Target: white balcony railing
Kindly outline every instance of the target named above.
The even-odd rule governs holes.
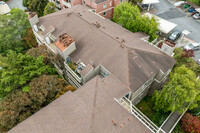
[[[63,0],[62,0],[62,4],[68,7],[69,9],[71,6],[71,4]]]
[[[125,97],[124,97],[119,100],[115,99],[117,102],[125,108],[128,108],[126,107],[130,108],[130,110],[131,114],[132,114],[141,122],[153,133],[166,133],[161,129],[159,128],[148,118],[139,110],[133,105],[132,105],[130,100]]]

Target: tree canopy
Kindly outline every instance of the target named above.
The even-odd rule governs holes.
[[[186,113],[181,120],[181,127],[183,128],[185,132],[190,133],[200,133],[200,118],[199,120],[197,116],[193,116],[192,114]]]
[[[40,57],[38,56],[43,56],[43,60],[46,65],[52,65],[52,63],[55,63],[59,68],[64,69],[64,60],[60,55],[56,55],[48,49],[45,45],[41,45],[41,46],[34,48],[29,49],[27,52],[27,54],[31,55],[36,58]]]
[[[178,112],[182,113],[188,106],[190,103],[190,109],[191,109],[197,106],[197,103],[200,99],[200,83],[199,78],[197,81],[197,78],[193,71],[190,70],[183,65],[184,66],[182,66],[175,68],[174,73],[170,73],[170,80],[167,84],[162,87],[164,88],[160,91],[155,91],[154,95],[153,96],[153,101],[155,102],[155,106],[154,109],[157,110],[161,110],[165,112],[171,111],[172,112],[177,110]]]
[[[115,22],[121,25],[125,28],[133,32],[142,32],[148,34],[150,36],[149,41],[151,41],[158,37],[157,36],[156,34],[158,30],[158,24],[154,18],[150,18],[146,16],[141,16],[139,8],[135,5],[135,6],[130,3],[126,2],[115,7],[113,17],[114,22]]]
[[[48,104],[55,99],[55,97],[59,91],[59,90],[63,90],[63,89],[66,85],[64,81],[60,79],[58,79],[56,75],[43,75],[41,76],[33,79],[29,84],[30,88],[30,92],[23,92],[22,90],[18,89],[13,91],[13,93],[10,93],[6,96],[0,101],[0,132],[5,132],[24,120]]]
[[[35,58],[31,56],[26,54],[24,55],[20,53],[19,54],[15,53],[17,52],[11,51],[7,54],[7,57],[0,56],[0,65],[3,69],[0,70],[0,97],[3,97],[15,89],[23,88],[21,89],[24,91],[29,91],[29,87],[28,84],[32,79],[45,73],[55,73],[55,69],[53,68],[51,68],[43,63],[43,57],[41,56],[37,58]]]
[[[48,2],[48,0],[23,0],[22,4],[23,2],[23,6],[27,7],[29,10],[34,11],[39,15],[37,16],[43,16],[44,9],[46,6]]]
[[[46,6],[44,10],[44,15],[50,14],[57,11],[57,7],[56,6],[53,2],[49,2]]]
[[[19,9],[13,9],[10,11],[10,15],[0,15],[0,52],[1,53],[7,54],[9,50],[13,50],[17,52],[20,52],[24,50],[25,48],[25,43],[24,39],[26,35],[27,28],[30,28],[30,25],[28,19],[27,14],[23,11]]]
[[[35,36],[32,30],[32,28],[28,28],[26,32],[25,41],[26,47],[29,48],[36,47],[38,44],[36,40]]]

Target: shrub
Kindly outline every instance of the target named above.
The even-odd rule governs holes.
[[[200,133],[200,121],[197,117],[192,115],[193,114],[186,113],[183,117],[181,122],[181,126],[185,132],[192,133]]]
[[[30,92],[24,92],[20,89],[15,90],[11,93],[4,97],[0,102],[0,131],[1,133],[7,131],[30,116],[36,112],[40,109],[48,104],[55,99],[55,97],[60,88],[65,87],[65,83],[57,79],[57,76],[52,76],[54,75],[49,76],[43,75],[39,77],[32,80],[29,84],[30,88]]]

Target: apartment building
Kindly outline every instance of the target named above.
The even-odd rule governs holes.
[[[84,5],[88,7],[88,11],[89,10],[96,13],[97,14],[109,19],[111,19],[113,15],[114,8],[119,4],[123,2],[125,0],[49,0],[50,2],[54,2],[59,9],[64,9],[69,8],[71,7],[79,4]]]
[[[102,123],[98,123],[91,129],[85,128],[89,126],[78,123],[77,126],[83,127],[82,132],[92,131],[101,133],[103,130],[111,132],[123,132],[123,130],[114,130],[115,126],[118,125],[118,128],[122,128],[127,124],[119,124],[119,121],[124,122],[134,118],[134,124],[128,125],[128,127],[125,131],[132,131],[139,127],[138,132],[148,131],[165,133],[160,128],[152,126],[147,120],[145,124],[143,117],[135,113],[135,105],[147,95],[152,95],[155,90],[160,88],[165,81],[168,75],[175,63],[174,59],[156,48],[143,41],[148,35],[141,33],[133,33],[125,29],[119,25],[107,19],[101,17],[93,12],[89,11],[86,6],[79,5],[66,9],[38,18],[34,12],[29,15],[29,20],[37,40],[40,45],[44,44],[53,52],[60,55],[64,60],[65,70],[63,70],[65,76],[71,84],[79,89],[71,95],[75,95],[74,100],[75,101],[77,95],[80,99],[80,104],[85,106],[83,108],[75,107],[80,105],[76,102],[72,108],[65,107],[61,109],[64,114],[68,109],[77,113],[81,113],[81,109],[87,108],[86,113],[91,114],[83,118],[83,119],[87,120],[94,115],[91,119],[95,121],[100,118],[102,119]],[[49,117],[48,115],[43,115],[40,111],[28,119],[28,125],[31,123],[32,119],[41,119],[45,121],[42,125],[49,122],[51,123],[48,127],[44,127],[44,132],[48,132],[52,128],[53,119],[61,118],[60,115],[54,115],[57,117],[52,117],[52,123],[48,121]],[[119,115],[118,123],[115,119],[108,116],[109,114],[94,118],[95,114],[89,111],[93,110],[101,112],[102,104],[109,108],[107,113],[113,114],[112,107],[116,108],[115,113]],[[28,127],[26,120],[23,122],[11,131],[18,131]],[[56,103],[71,104],[67,98],[72,93],[63,95],[62,102]],[[100,106],[95,109],[91,106],[87,107],[87,101],[94,101],[93,105]],[[33,122],[30,126],[34,129],[33,132],[40,132],[33,126],[38,126],[36,122]],[[41,112],[45,112],[54,106],[55,102],[49,105]],[[119,105],[125,108],[128,114],[123,114],[121,109],[119,109]],[[105,99],[98,101],[101,103],[97,103],[96,98],[100,95],[100,99]],[[64,128],[68,132],[73,132],[74,129]],[[65,117],[63,121],[70,122],[69,118]],[[139,121],[141,121],[143,125],[137,126]],[[80,120],[77,115],[74,121]],[[54,109],[54,114],[59,110]],[[95,123],[90,123],[91,127]],[[57,130],[58,126],[59,125],[55,125]],[[141,126],[145,125],[145,129]],[[109,127],[109,131],[105,129]],[[64,132],[59,130],[56,132]],[[84,95],[84,90],[87,94]],[[93,95],[90,97],[87,95]]]

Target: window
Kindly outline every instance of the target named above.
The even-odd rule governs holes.
[[[121,4],[123,1],[124,0],[121,0]]]
[[[107,8],[107,4],[105,3],[103,6],[103,8]]]
[[[106,12],[103,12],[103,15],[106,16]]]
[[[112,6],[112,0],[110,3],[110,6]]]
[[[83,5],[85,5],[85,1],[83,1]]]
[[[110,9],[109,11],[110,15],[112,13],[112,9]]]

